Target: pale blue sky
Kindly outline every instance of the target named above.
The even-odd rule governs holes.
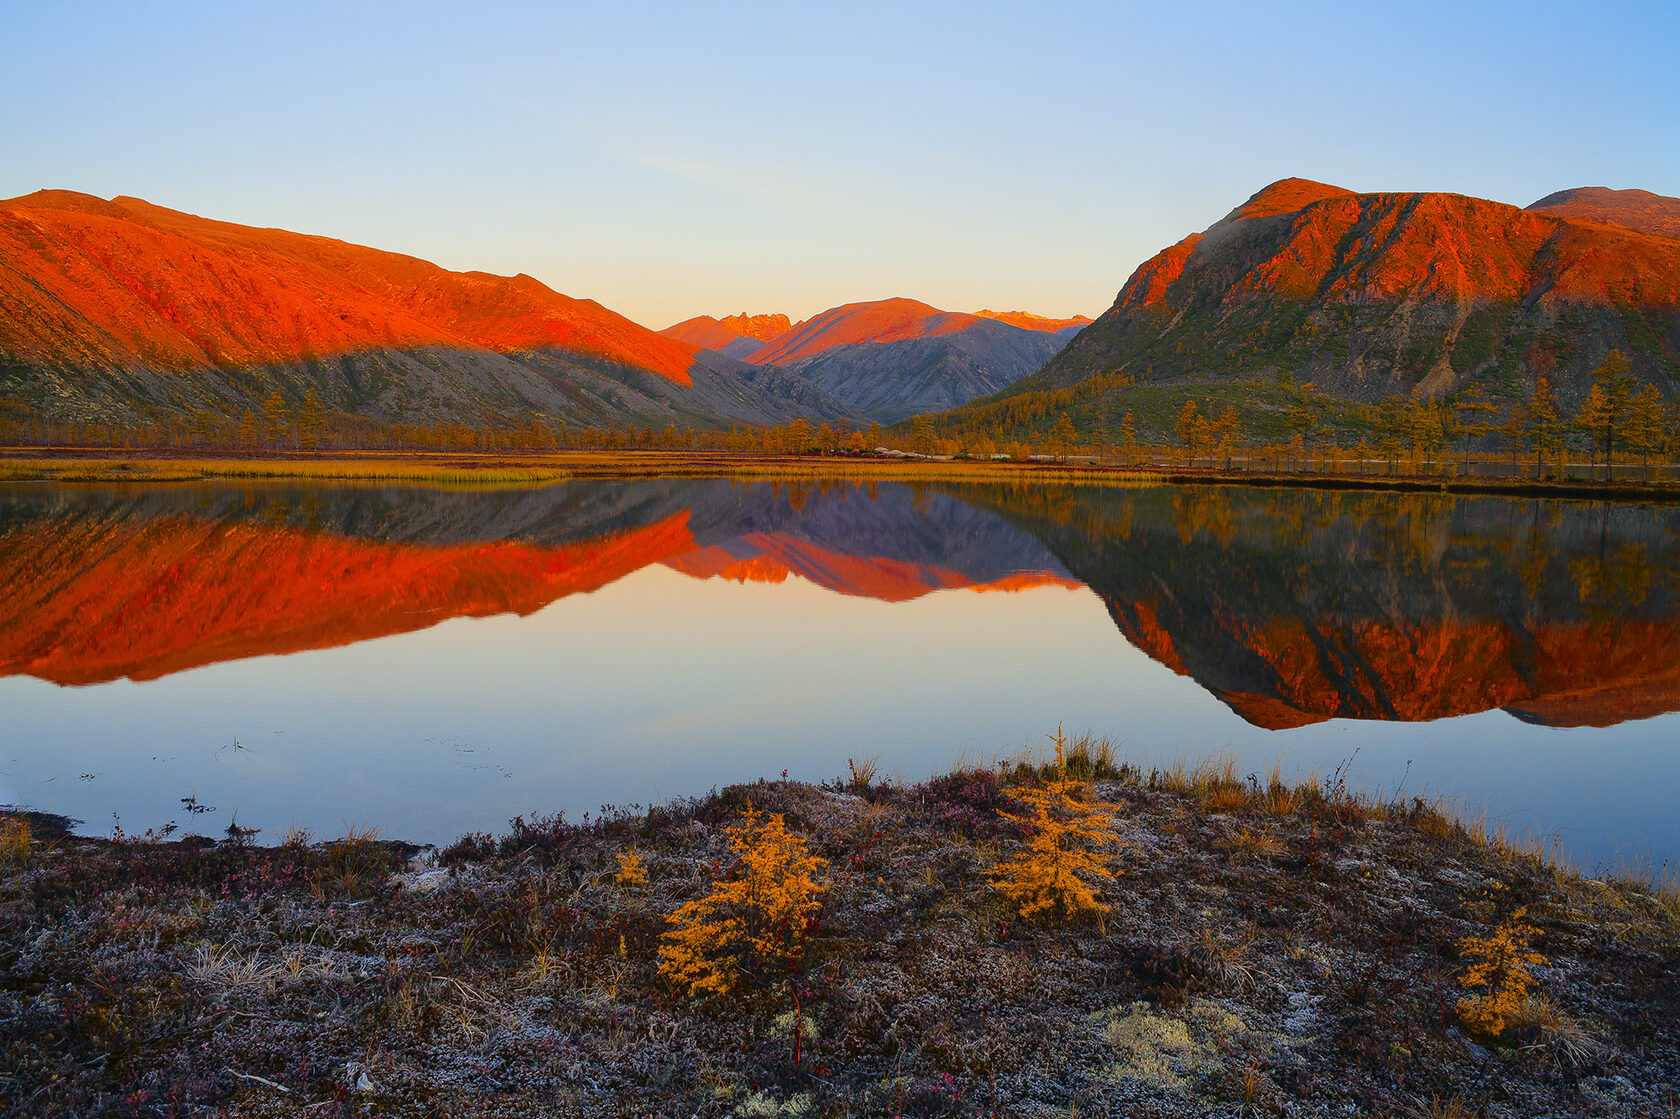
[[[425,257],[451,268],[529,273],[567,294],[594,298],[655,328],[698,313],[782,311],[798,319],[840,302],[906,294],[951,309],[1021,308],[1047,314],[1100,313],[1138,263],[1281,176],[1302,175],[1360,190],[1446,189],[1523,205],[1558,188],[1591,184],[1680,192],[1680,4],[1108,4],[794,5],[52,4],[0,2],[0,198],[48,186],[135,196],[207,216],[331,235]]]

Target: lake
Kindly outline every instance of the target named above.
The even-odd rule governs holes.
[[[325,838],[370,823],[387,836],[444,844],[469,831],[499,831],[512,816],[657,802],[756,777],[833,778],[852,760],[879,756],[882,773],[906,781],[1042,745],[1058,724],[1115,738],[1135,760],[1234,754],[1243,772],[1346,770],[1356,787],[1437,797],[1546,841],[1586,868],[1675,859],[1680,843],[1680,508],[1662,505],[1239,487],[841,483],[635,479],[482,491],[303,483],[105,487],[17,483],[0,486],[0,801],[79,818],[85,832],[259,828],[267,842],[298,826]]]

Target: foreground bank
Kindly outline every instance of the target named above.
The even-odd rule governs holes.
[[[363,836],[262,848],[237,831],[225,841],[75,838],[43,818],[7,818],[0,884],[0,1104],[13,1115],[865,1115],[1663,1115],[1680,1080],[1680,907],[1672,893],[1576,876],[1484,836],[1423,802],[1378,804],[1333,786],[1240,780],[1227,768],[1143,772],[1076,749],[1066,770],[965,771],[908,788],[873,783],[866,771],[822,787],[780,780],[730,788],[700,800],[580,822],[516,820],[504,837],[474,836],[431,854]],[[1096,896],[1096,909],[1065,893],[1030,919],[1006,890],[1053,835]],[[1058,802],[1097,828],[1086,843]]]

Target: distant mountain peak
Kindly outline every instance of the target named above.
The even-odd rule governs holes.
[[[744,360],[768,342],[787,332],[793,327],[787,315],[778,313],[753,315],[744,311],[736,315],[720,318],[704,315],[694,317],[661,330],[661,335],[701,348],[724,353]]]
[[[1085,326],[1093,321],[1090,317],[1081,315],[1064,318],[1053,318],[1019,310],[1009,311],[994,311],[987,308],[973,313],[979,317],[996,320],[1025,329],[1054,333],[1072,326]]]
[[[1615,189],[1598,186],[1588,186],[1557,191],[1531,204],[1527,209],[1573,220],[1612,225],[1662,236],[1680,238],[1680,198],[1670,197],[1639,189]]]
[[[879,300],[855,302],[831,308],[803,322],[750,357],[753,364],[780,364],[810,357],[838,346],[865,343],[884,343],[937,336],[965,329],[980,321],[978,316],[941,310],[923,302],[905,297],[895,297]]]
[[[792,325],[788,316],[780,313],[751,315],[744,311],[736,315],[719,320],[721,325],[733,330],[743,336],[766,342],[788,331]]]

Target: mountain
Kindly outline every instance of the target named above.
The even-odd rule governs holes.
[[[772,365],[799,375],[836,400],[874,419],[889,423],[923,412],[946,409],[1006,387],[1037,369],[1063,346],[1065,339],[1057,333],[1012,325],[994,318],[941,310],[914,300],[900,298],[842,305],[804,321],[747,358],[753,365]]]
[[[791,329],[792,325],[785,314],[750,315],[743,313],[721,319],[701,315],[666,328],[660,334],[702,349],[712,350],[744,361],[767,343]]]
[[[1556,192],[1530,205],[1529,210],[1581,221],[1619,226],[1642,232],[1680,239],[1680,200],[1637,189],[1619,190],[1601,187],[1584,187]]]
[[[1118,374],[1139,383],[1275,382],[1285,377],[1346,398],[1369,401],[1403,393],[1436,398],[1475,384],[1508,399],[1527,393],[1536,370],[1548,370],[1568,405],[1584,396],[1590,369],[1615,347],[1631,358],[1635,373],[1671,396],[1680,384],[1680,241],[1660,235],[1680,201],[1636,192],[1572,191],[1524,208],[1449,193],[1363,193],[1292,178],[1268,186],[1211,227],[1163,250],[1132,273],[1110,310],[1085,329],[1037,375],[1013,385],[1011,396],[1074,386],[1098,374]]]
[[[1025,329],[1043,331],[1051,333],[1064,333],[1074,328],[1073,333],[1092,322],[1091,318],[1082,315],[1064,319],[1050,318],[1023,311],[1014,311],[1000,312],[989,310],[981,310],[973,313],[979,317],[992,319]]]
[[[392,420],[471,422],[528,419],[532,410],[569,422],[708,422],[839,414],[841,409],[793,377],[764,375],[683,342],[654,333],[594,302],[558,294],[531,277],[451,272],[422,260],[325,238],[209,220],[122,196],[108,201],[67,191],[45,191],[0,203],[0,398],[54,417],[125,421],[201,409],[236,415],[276,390],[294,407],[311,387],[331,410]]]

